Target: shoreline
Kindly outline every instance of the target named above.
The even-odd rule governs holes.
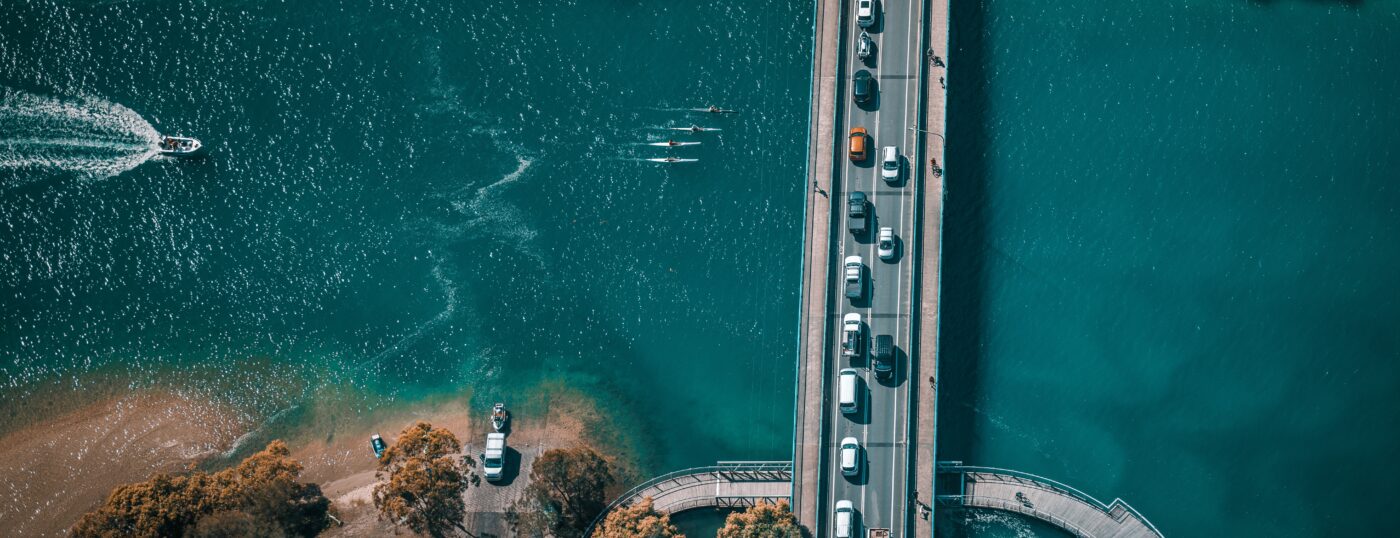
[[[227,454],[260,447],[266,440],[246,413],[172,391],[144,390],[128,394],[106,397],[16,429],[0,438],[0,486],[11,493],[0,514],[16,536],[46,536],[60,534],[85,513],[98,506],[117,485],[147,480],[152,473],[219,468],[238,462]],[[422,420],[454,432],[468,455],[479,452],[489,425],[489,407],[474,408],[468,391],[452,397],[437,397],[366,411],[354,411],[337,397],[317,398],[293,425],[279,427],[296,460],[304,464],[301,481],[319,484],[345,525],[328,528],[326,536],[376,536],[394,529],[377,521],[370,498],[377,466],[367,442],[372,433],[380,433],[390,444],[405,427]],[[500,515],[528,481],[528,462],[544,450],[582,445],[594,447],[616,465],[619,485],[639,473],[632,449],[626,442],[613,428],[596,399],[559,381],[544,381],[530,388],[513,410],[508,444],[520,454],[517,477],[503,485],[483,485],[468,490],[468,523],[495,528],[505,523]]]

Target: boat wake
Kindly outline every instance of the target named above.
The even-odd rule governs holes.
[[[38,95],[0,86],[0,171],[6,172],[0,179],[0,189],[10,189],[41,180],[57,177],[73,177],[85,179],[102,179],[120,174],[137,166],[156,155],[160,135],[152,125],[135,112],[121,105],[94,98],[63,99]]]

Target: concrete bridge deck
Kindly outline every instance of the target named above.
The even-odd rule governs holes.
[[[938,495],[938,502],[942,505],[960,506],[1008,511],[1029,516],[1047,522],[1081,538],[1161,538],[1162,534],[1143,516],[1121,499],[1105,504],[1073,488],[1046,478],[1011,470],[968,466],[949,465],[940,467],[939,473],[960,475],[960,490],[956,494]]]

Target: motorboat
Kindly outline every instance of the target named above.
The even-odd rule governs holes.
[[[371,436],[371,446],[377,460],[378,459],[382,459],[383,455],[387,448],[385,443],[379,434],[376,433]]]
[[[688,158],[667,157],[663,158],[651,158],[645,159],[648,161],[662,163],[671,163],[694,162],[698,161],[698,159]]]
[[[866,31],[862,31],[860,34],[857,46],[857,54],[859,59],[864,60],[868,59],[871,55],[874,47],[874,42]]]
[[[204,147],[200,141],[194,138],[173,136],[162,136],[158,144],[158,149],[160,154],[178,157],[189,157],[199,155],[204,151]]]
[[[665,147],[675,147],[699,145],[701,142],[696,141],[686,142],[680,142],[672,140],[670,140],[663,142],[659,142],[649,143],[650,146]]]
[[[715,106],[709,106],[706,108],[698,108],[693,110],[701,112],[711,113],[718,114],[724,114],[737,113],[737,110],[725,109]]]
[[[509,414],[503,403],[496,403],[493,408],[491,419],[492,426],[495,431],[501,431],[505,426],[509,419]]]

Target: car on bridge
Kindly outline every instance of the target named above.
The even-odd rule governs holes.
[[[895,256],[895,239],[892,227],[880,227],[878,235],[878,240],[877,253],[880,259],[887,261],[892,260]]]
[[[843,475],[849,477],[859,476],[860,472],[860,445],[858,440],[853,437],[848,437],[843,439],[840,445],[840,464]]]
[[[841,412],[845,414],[857,413],[860,408],[860,380],[859,372],[854,368],[845,368],[839,371],[838,382],[838,406]]]
[[[900,176],[900,171],[901,165],[899,153],[897,146],[885,146],[882,151],[883,156],[881,170],[881,175],[884,180],[889,183],[893,183],[897,182]]]
[[[868,199],[865,193],[861,191],[853,191],[848,194],[848,226],[850,233],[857,236],[861,236],[865,234],[867,230],[868,220]]]
[[[857,5],[857,19],[858,25],[862,28],[868,28],[873,26],[875,14],[874,9],[874,0],[858,0]]]
[[[862,298],[865,287],[863,259],[858,255],[846,257],[844,264],[845,296],[850,299],[855,300]]]
[[[842,337],[842,355],[848,357],[858,357],[862,355],[862,343],[863,329],[861,315],[855,312],[846,314],[843,318]]]
[[[837,502],[835,506],[834,525],[834,536],[837,538],[854,538],[856,534],[857,528],[853,503],[849,500],[842,500]]]
[[[887,380],[892,378],[895,368],[895,361],[894,340],[891,335],[879,335],[874,338],[872,354],[873,360],[872,368],[876,375],[877,379]]]
[[[864,162],[868,157],[868,153],[867,149],[868,143],[868,131],[863,127],[853,127],[849,134],[849,157],[851,161],[857,163]]]
[[[867,104],[872,101],[876,90],[874,77],[868,71],[861,69],[856,72],[853,78],[853,97],[856,103],[861,104]]]

